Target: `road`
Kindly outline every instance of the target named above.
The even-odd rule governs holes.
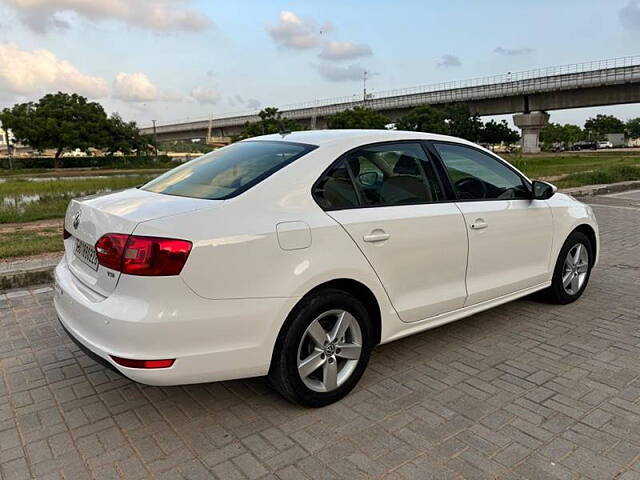
[[[224,478],[336,479],[341,478],[438,479],[640,479],[640,191],[594,198],[592,202],[601,226],[602,259],[582,300],[569,306],[552,306],[529,298],[378,348],[360,385],[347,399],[320,410],[299,408],[282,400],[262,378],[165,389],[134,384],[91,361],[63,334],[55,319],[50,286],[0,295],[0,471],[3,479],[48,478],[164,478],[169,479]]]

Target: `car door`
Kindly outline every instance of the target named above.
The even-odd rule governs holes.
[[[341,224],[361,250],[379,277],[401,319],[407,322],[416,321],[463,307],[466,296],[465,277],[467,257],[467,234],[463,217],[453,202],[447,201],[433,165],[420,142],[396,142],[366,146],[344,155],[314,186],[314,197],[331,217]]]
[[[529,182],[502,160],[482,150],[468,145],[444,142],[430,142],[446,169],[457,200],[457,205],[464,216],[469,238],[469,256],[466,280],[468,297],[465,305],[472,305],[544,283],[548,278],[553,231],[551,211],[546,201],[532,199]]]

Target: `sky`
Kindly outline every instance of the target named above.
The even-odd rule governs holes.
[[[145,126],[156,120],[159,124],[291,104],[333,97],[362,95],[363,71],[368,71],[367,90],[374,94],[379,91],[618,57],[640,55],[640,0],[538,0],[532,3],[509,0],[449,0],[445,1],[383,0],[301,0],[295,1],[241,0],[0,0],[0,108],[39,98],[51,91],[77,92],[103,104],[106,110]],[[551,112],[551,122],[584,124],[585,119],[598,113],[613,114],[623,119],[640,116],[640,104]]]

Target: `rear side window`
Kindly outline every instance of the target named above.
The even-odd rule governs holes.
[[[442,200],[442,195],[433,168],[421,145],[417,143],[401,143],[395,144],[375,145],[358,150],[349,154],[346,160],[362,198],[364,205],[369,206],[388,206],[427,203]]]
[[[144,190],[159,193],[196,198],[221,200],[233,197],[247,190],[290,163],[316,148],[312,145],[275,141],[249,141],[234,144],[215,151],[187,163],[164,174],[141,187]]]
[[[316,183],[313,194],[319,205],[326,210],[335,210],[365,206],[390,206],[427,203],[441,201],[443,196],[434,168],[421,145],[417,143],[394,143],[364,147],[350,153],[335,165]]]
[[[319,205],[325,210],[337,210],[351,208],[355,208],[359,206],[358,196],[344,161],[340,161],[335,165],[319,180],[314,189],[314,196]]]

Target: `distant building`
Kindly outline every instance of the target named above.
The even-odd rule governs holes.
[[[15,138],[11,132],[12,131],[6,131],[0,127],[0,151],[6,152],[10,146],[14,146],[15,142]],[[7,143],[8,140],[9,145]]]
[[[627,140],[624,133],[608,133],[610,134],[606,134],[606,139],[610,142],[611,142],[614,148],[622,147],[627,146]]]

